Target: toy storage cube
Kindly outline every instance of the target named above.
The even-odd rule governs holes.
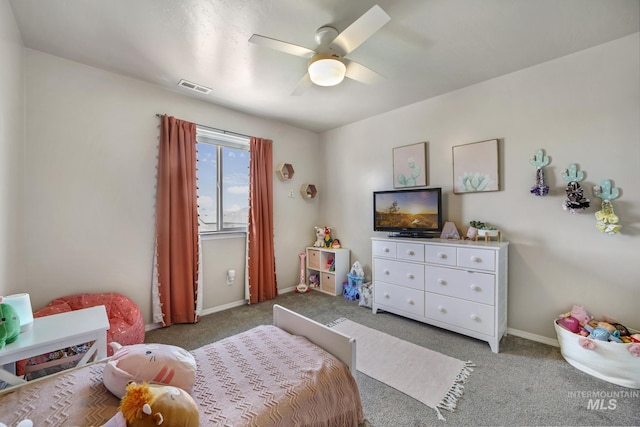
[[[325,291],[329,293],[335,294],[336,291],[335,276],[334,274],[324,273],[322,273],[321,280],[321,288]]]
[[[318,269],[320,268],[320,250],[308,250],[308,266],[309,268]]]
[[[640,346],[638,343],[630,344],[592,340],[573,333],[561,327],[554,320],[554,325],[560,346],[562,356],[569,364],[586,373],[602,380],[628,388],[640,389],[640,357],[636,357],[629,351],[631,346]],[[583,348],[580,344],[580,339],[593,341],[596,347],[592,350]]]

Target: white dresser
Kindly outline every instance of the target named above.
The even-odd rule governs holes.
[[[456,240],[391,238],[372,238],[372,264],[374,287],[373,313],[383,310],[489,342],[492,352],[499,352],[499,342],[507,328],[507,294],[508,242],[480,242]]]

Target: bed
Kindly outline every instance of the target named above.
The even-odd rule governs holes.
[[[273,325],[263,325],[191,351],[197,362],[196,380],[191,393],[199,408],[200,425],[251,426],[355,426],[365,421],[355,377],[355,340],[279,305],[275,305],[273,311]],[[101,361],[59,373],[4,390],[0,396],[0,421],[12,427],[25,418],[31,419],[36,426],[99,426],[107,422],[118,410],[119,400],[106,389],[101,378],[105,361]]]

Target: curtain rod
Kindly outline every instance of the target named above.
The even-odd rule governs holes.
[[[207,129],[212,130],[226,134],[238,136],[246,138],[251,138],[251,136],[243,134],[225,130],[208,126],[199,124],[195,124],[198,126]],[[163,117],[163,114],[156,113],[155,116],[159,118]]]

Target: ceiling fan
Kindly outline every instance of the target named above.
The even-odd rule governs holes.
[[[347,59],[346,56],[357,48],[390,20],[389,15],[376,4],[340,33],[334,28],[330,26],[324,26],[316,30],[315,39],[318,44],[317,48],[313,50],[297,45],[271,38],[255,34],[250,37],[249,42],[274,49],[282,52],[310,59],[307,67],[308,71],[298,84],[292,94],[299,95],[312,84],[323,86],[333,86],[342,82],[345,77],[367,84],[374,84],[384,80],[383,76],[359,63]]]

